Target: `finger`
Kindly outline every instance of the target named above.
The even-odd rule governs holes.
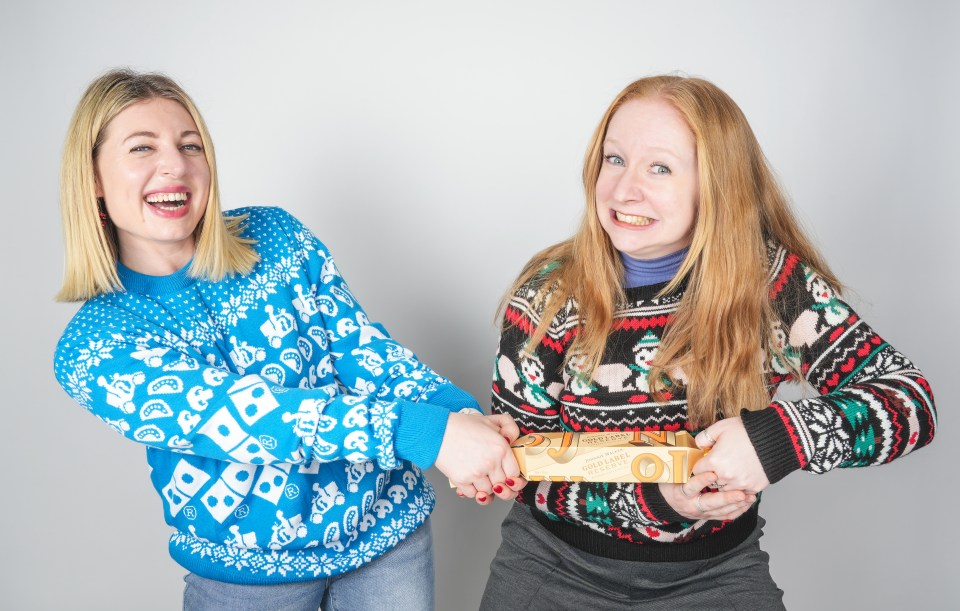
[[[518,491],[522,489],[526,486],[527,482],[522,476],[516,476],[512,477],[508,477],[504,482],[510,489],[514,491]]]
[[[749,500],[744,500],[739,502],[728,505],[724,508],[731,513],[735,513],[739,515],[748,510],[752,507],[753,503],[749,502]]]
[[[708,428],[702,431],[694,438],[699,448],[704,449],[714,446],[716,442],[716,435]]]
[[[708,514],[715,508],[709,503],[709,493],[700,492],[694,501],[693,505],[698,515],[702,518],[708,518]]]
[[[711,452],[699,459],[694,465],[692,471],[694,475],[700,474],[711,471],[715,473],[712,459],[714,454]]]
[[[473,485],[479,495],[482,494],[489,496],[493,494],[493,485],[488,477],[484,477],[474,481]]]
[[[743,500],[744,495],[740,492],[733,492],[729,493],[719,492],[703,492],[698,494],[697,498],[693,504],[699,512],[708,517],[727,513],[732,509],[740,505]]]
[[[491,494],[480,493],[475,497],[475,501],[479,504],[484,506],[491,503],[494,497]]]
[[[749,506],[738,505],[740,506],[728,506],[729,511],[720,511],[716,512],[716,515],[710,517],[710,519],[719,520],[733,520],[741,516],[749,510]]]
[[[509,478],[514,479],[519,478],[521,472],[515,456],[512,451],[508,449],[501,462],[501,469],[504,474],[504,479]]]
[[[744,478],[736,477],[726,478],[718,472],[717,477],[717,482],[715,487],[719,490],[728,491],[742,491],[746,494],[756,494],[756,489],[764,487],[754,482],[745,482]]]
[[[504,488],[504,493],[496,496],[501,499],[505,501],[511,501],[517,497],[519,493],[509,488]]]
[[[513,490],[504,483],[498,483],[493,486],[494,494],[499,498],[506,501],[512,500],[516,496],[517,492]]]
[[[711,493],[718,502],[717,506],[740,504],[746,501],[748,495],[744,492],[740,490],[731,490],[727,491],[720,491]]]
[[[699,473],[695,473],[684,486],[684,492],[689,496],[693,496],[717,480],[716,473],[710,470]]]
[[[732,519],[731,516],[735,516],[738,515],[736,510],[726,511],[727,507],[722,509],[715,509],[701,515],[701,519],[720,521]]]
[[[489,417],[499,425],[501,434],[507,438],[509,443],[513,443],[520,435],[520,430],[513,418],[506,414],[495,414]]]
[[[747,495],[740,491],[734,491],[730,492],[715,492],[709,493],[711,505],[711,519],[728,519],[726,516],[733,514],[739,515],[751,507],[753,504],[749,499]],[[705,506],[705,501],[701,501],[701,504]]]
[[[507,476],[502,468],[498,465],[488,476],[491,483],[494,490],[497,485],[502,485],[507,478]]]
[[[477,493],[476,489],[471,484],[465,484],[467,485],[457,486],[457,494],[466,498],[474,498]]]
[[[699,511],[700,516],[707,519],[727,519],[724,517],[732,512],[738,511],[741,507],[739,500],[731,502],[723,493],[709,492],[699,494],[694,504],[695,508]]]

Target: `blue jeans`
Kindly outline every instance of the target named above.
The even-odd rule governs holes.
[[[190,573],[185,576],[183,611],[315,611],[322,607],[323,611],[432,611],[434,607],[434,567],[430,524],[428,520],[423,526],[382,556],[354,571],[318,580],[275,585],[255,585],[233,584],[211,580]]]

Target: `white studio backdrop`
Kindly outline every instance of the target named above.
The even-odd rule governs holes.
[[[76,306],[52,302],[63,270],[58,200],[58,159],[72,108],[91,79],[115,65],[165,72],[181,82],[200,106],[214,137],[225,206],[280,205],[293,212],[327,243],[370,316],[486,406],[497,334],[492,318],[501,295],[531,253],[572,233],[583,206],[578,174],[587,142],[606,105],[625,84],[644,75],[675,71],[711,79],[738,101],[816,241],[852,292],[848,297],[870,324],[923,369],[934,387],[940,412],[940,436],[930,448],[888,466],[816,475],[795,473],[763,494],[766,535],[761,542],[789,609],[949,609],[960,605],[953,579],[959,538],[951,520],[960,503],[952,461],[957,393],[953,371],[960,300],[952,269],[958,264],[956,169],[959,165],[960,13],[955,4],[933,1],[693,2],[219,2],[39,1],[0,5],[1,146],[0,177],[8,196],[2,252],[2,387],[7,391],[0,448],[0,522],[6,526],[0,561],[0,609],[178,609],[184,571],[168,558],[161,504],[149,484],[143,449],[125,441],[69,400],[52,376],[52,350]],[[439,610],[477,609],[507,504],[481,507],[457,498],[437,471],[430,472],[439,493],[434,528]]]

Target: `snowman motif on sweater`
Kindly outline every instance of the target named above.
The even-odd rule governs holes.
[[[836,294],[826,281],[821,278],[817,275],[812,273],[807,273],[807,287],[817,302],[810,309],[821,312],[826,323],[830,326],[835,326],[843,322],[849,313],[846,307],[841,303]]]
[[[583,396],[588,395],[597,390],[597,386],[591,382],[591,378],[586,371],[586,360],[583,354],[575,354],[569,358],[562,374],[564,384],[575,396]],[[600,366],[598,370],[604,367]]]
[[[773,336],[776,350],[772,356],[770,365],[772,370],[779,375],[786,375],[799,369],[800,353],[796,348],[789,344],[787,334],[782,324],[778,320],[773,327]]]
[[[807,289],[816,301],[798,317],[791,327],[788,341],[790,345],[795,347],[810,346],[829,329],[842,323],[849,314],[849,310],[839,299],[832,287],[822,278],[811,270],[806,270],[805,275]]]
[[[536,355],[525,353],[521,353],[520,376],[524,383],[522,391],[523,398],[535,407],[544,408],[551,406],[553,401],[543,386],[545,381],[544,372],[544,367],[540,359]]]
[[[655,334],[649,331],[637,342],[633,349],[635,363],[628,365],[630,369],[636,372],[636,378],[635,389],[641,392],[650,392],[649,377],[652,366],[652,362],[656,354],[659,345],[659,341]]]
[[[594,378],[598,384],[604,387],[610,392],[625,392],[630,391],[649,392],[648,376],[659,344],[659,340],[654,333],[648,330],[633,348],[634,363],[626,363],[618,362],[602,364],[595,369]]]

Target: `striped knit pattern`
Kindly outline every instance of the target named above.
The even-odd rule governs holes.
[[[768,369],[772,395],[781,383],[791,382],[791,365],[801,372],[819,396],[793,402],[773,400],[766,409],[741,413],[745,425],[771,483],[798,469],[821,473],[836,467],[868,466],[888,462],[930,442],[936,428],[936,413],[929,385],[912,363],[875,333],[826,282],[785,249],[769,247],[769,294],[782,321],[775,331],[788,364],[771,356]],[[605,355],[589,383],[578,376],[576,357],[563,364],[579,324],[577,304],[570,299],[553,320],[546,335],[531,355],[523,350],[539,321],[543,302],[536,299],[537,279],[514,294],[507,308],[493,381],[493,410],[514,416],[524,433],[561,430],[584,431],[663,430],[688,429],[686,394],[681,386],[659,403],[650,395],[647,374],[651,362],[684,290],[657,298],[664,284],[626,289],[628,303],[616,313]],[[707,558],[734,546],[747,535],[756,519],[756,508],[732,522],[693,520],[680,515],[668,505],[655,484],[568,483],[531,482],[518,499],[532,508],[536,517],[568,542],[600,555],[655,560]],[[682,555],[663,545],[684,543]]]

